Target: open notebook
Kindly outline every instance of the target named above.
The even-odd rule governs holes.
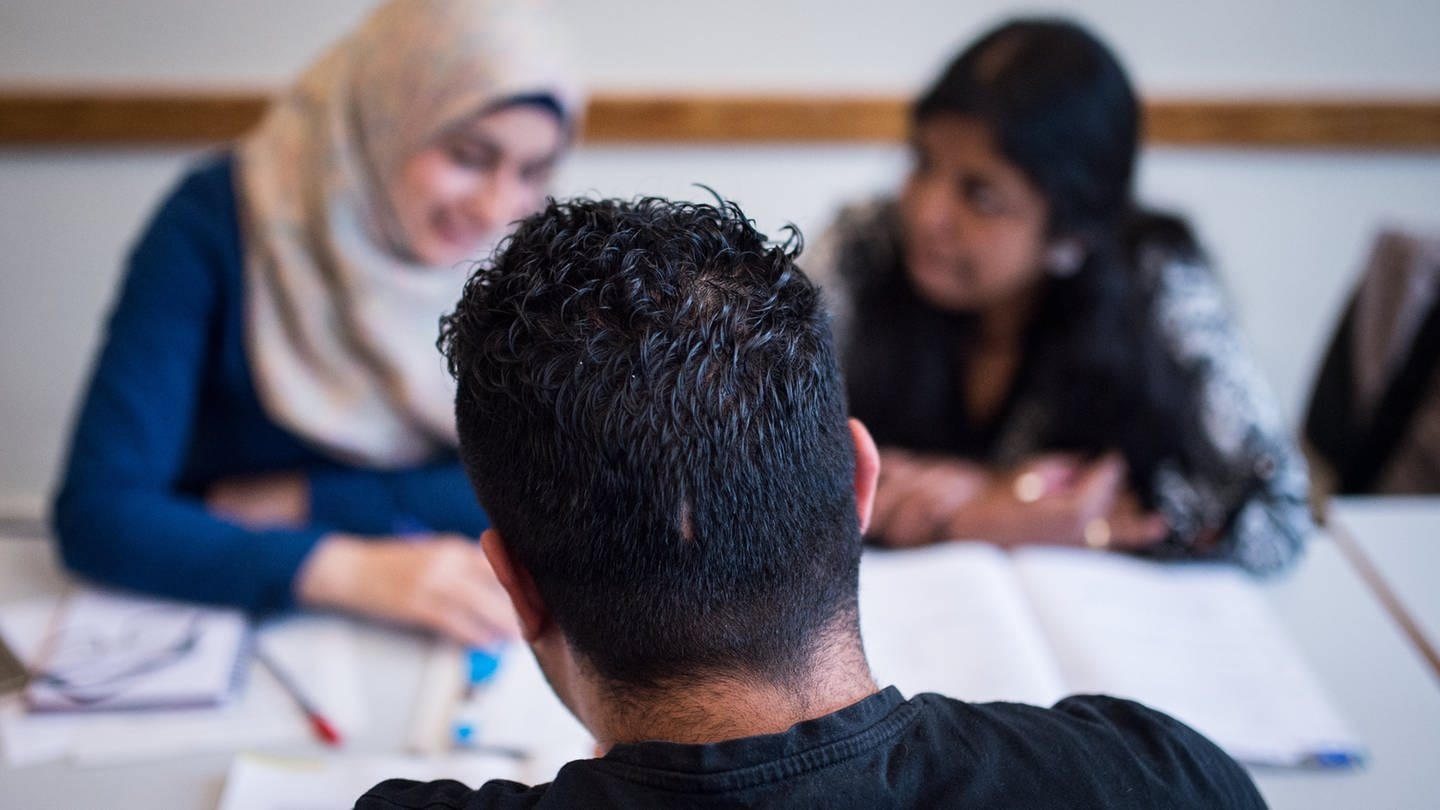
[[[867,553],[861,569],[861,621],[866,650],[878,683],[897,685],[906,695],[933,691],[969,701],[1015,701],[1047,706],[1072,693],[1099,693],[1134,699],[1173,716],[1199,730],[1243,763],[1271,765],[1340,765],[1360,762],[1363,752],[1265,600],[1261,587],[1240,570],[1216,564],[1159,563],[1080,550],[1036,548],[1007,553],[985,544],[951,543],[920,550]]]
[[[232,696],[244,671],[249,635],[248,623],[242,612],[82,588],[71,592],[59,608],[48,639],[43,644],[38,669],[26,693],[26,703],[33,711],[75,711],[193,707],[217,705]]]
[[[290,758],[245,754],[236,758],[231,764],[218,810],[342,810],[353,807],[358,798],[380,782],[396,778],[426,781],[450,778],[475,787],[491,779],[524,779],[513,759],[470,755],[419,757],[359,755],[328,756],[323,758]]]

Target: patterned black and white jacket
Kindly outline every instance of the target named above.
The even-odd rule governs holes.
[[[1136,260],[1151,289],[1152,317],[1166,349],[1192,382],[1201,438],[1209,450],[1192,459],[1161,462],[1153,479],[1153,502],[1172,530],[1164,542],[1145,553],[1166,558],[1208,557],[1228,559],[1260,575],[1281,571],[1298,558],[1313,527],[1308,502],[1308,479],[1304,460],[1234,321],[1226,295],[1214,273],[1198,259],[1176,256],[1173,251],[1140,249]],[[858,333],[856,282],[880,272],[900,272],[898,220],[893,199],[880,199],[846,208],[801,261],[804,270],[824,288],[843,364],[852,347],[873,337]],[[1052,449],[1042,445],[1046,425],[1065,404],[1040,394],[1047,386],[1033,378],[1016,390],[994,431],[984,463],[1004,467]],[[1218,543],[1196,546],[1196,539],[1222,529]],[[851,377],[850,390],[867,382]]]

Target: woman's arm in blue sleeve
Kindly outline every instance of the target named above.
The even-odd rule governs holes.
[[[352,468],[337,468],[312,472],[309,477],[310,491],[310,520],[314,523],[357,534],[390,534],[424,530],[454,532],[475,538],[489,525],[460,462],[451,460],[400,471],[375,471]]]
[[[177,492],[195,416],[201,376],[208,361],[218,299],[219,263],[237,261],[229,184],[193,176],[164,203],[135,248],[77,419],[63,481],[54,505],[53,520],[64,562],[75,572],[106,583],[172,597],[239,606],[259,613],[292,604],[292,579],[321,534],[315,530],[251,531],[210,515],[200,500]]]

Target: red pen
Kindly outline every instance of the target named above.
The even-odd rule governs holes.
[[[339,746],[343,742],[336,729],[306,696],[293,680],[257,643],[253,649],[253,655],[270,673],[295,702],[305,715],[315,733],[320,740],[329,746]]]

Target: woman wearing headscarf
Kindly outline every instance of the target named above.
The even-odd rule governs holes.
[[[1082,27],[1064,20],[1022,19],[1003,24],[967,47],[913,105],[911,171],[897,196],[844,210],[806,267],[827,281],[837,321],[852,413],[868,425],[882,450],[882,469],[871,533],[878,542],[907,547],[962,536],[1006,544],[1072,544],[1165,557],[1227,559],[1258,573],[1280,571],[1298,557],[1309,532],[1305,466],[1230,314],[1225,293],[1183,220],[1144,209],[1134,198],[1133,179],[1140,133],[1139,106],[1129,79],[1110,49]]]
[[[485,643],[508,631],[513,619],[474,538],[488,525],[456,457],[452,382],[435,347],[439,317],[454,306],[473,260],[484,258],[513,223],[541,206],[552,169],[571,141],[582,101],[551,31],[532,4],[514,0],[390,0],[313,65],[234,149],[198,167],[164,201],[134,248],[77,423],[53,517],[64,561],[75,572],[109,584],[177,598],[240,606],[259,614],[300,605],[344,610],[433,629],[470,643]]]

